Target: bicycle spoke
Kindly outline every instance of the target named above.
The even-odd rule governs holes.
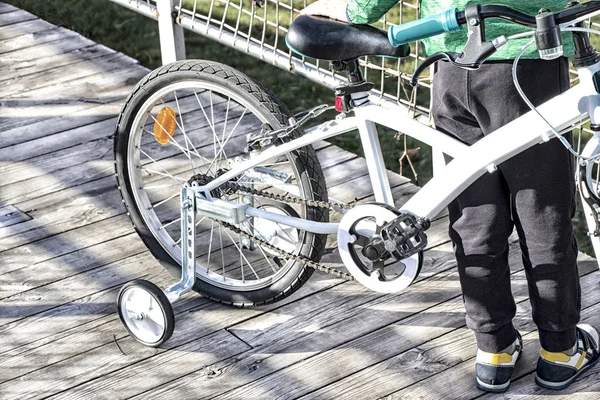
[[[260,279],[256,273],[250,262],[248,261],[240,247],[239,248],[236,242],[226,230],[225,232],[226,234],[231,240],[234,245],[240,253],[241,256],[246,262],[254,274],[257,278],[258,279]],[[243,272],[243,262],[242,264],[242,274]]]
[[[168,187],[179,186],[177,187],[182,186],[178,183],[174,183],[172,184],[154,185],[147,186],[143,186],[140,188],[146,190],[151,189],[160,189]]]
[[[222,145],[219,143],[220,148],[218,152],[216,153],[215,153],[215,157],[211,163],[208,170],[210,171],[210,167],[211,168],[213,163],[217,161],[217,158],[221,159],[220,156],[222,152],[225,156],[226,159],[227,157],[224,148],[225,145],[237,128],[242,119],[245,115],[247,108],[245,108],[242,114],[227,137]],[[215,150],[216,152],[216,144],[215,140],[218,141],[218,139],[215,135],[213,142],[214,144],[215,142]],[[213,133],[214,135],[214,131],[213,129]]]
[[[221,248],[222,268],[222,272],[223,280],[227,279],[226,278],[225,263],[223,248],[222,231],[220,223],[218,226],[220,243]]]
[[[180,195],[179,193],[176,193],[159,202],[152,205],[152,208],[156,209],[156,208],[165,203]]]
[[[181,183],[185,182],[184,181],[174,176],[160,164],[151,157],[150,155],[140,148],[140,152],[143,154],[155,164],[159,167],[163,169],[165,173],[161,173],[157,171],[154,171],[140,165],[139,168],[140,168],[149,172],[152,171],[157,174],[172,178],[173,179]]]
[[[176,89],[173,93],[175,100],[175,101],[177,108],[177,114],[179,117],[181,125],[177,124],[177,120],[176,119],[176,123],[179,127],[184,137],[184,139],[186,147],[188,154],[190,153],[189,144],[189,139],[186,133],[185,126],[184,127],[183,117],[179,103],[179,101],[177,96],[177,92]],[[194,174],[196,174],[196,167],[191,157],[188,157],[193,170],[194,170]]]
[[[169,178],[171,178],[177,181],[181,184],[185,183],[184,182],[184,181],[180,179],[175,177],[169,173],[166,173],[166,174],[159,171],[154,170],[144,167],[140,167],[141,170],[145,171],[151,175],[151,174],[155,174]]]
[[[209,242],[208,256],[207,267],[207,271],[209,270],[210,266],[210,262],[212,247],[212,241],[214,229],[214,221],[211,221],[211,228]]]
[[[203,159],[207,161],[205,162],[210,162],[209,160],[202,156],[197,152],[197,149],[195,153],[193,153],[190,151],[183,148],[176,139],[172,136],[171,135],[171,139],[168,141],[168,145],[169,144],[176,147],[193,163],[191,159],[192,158],[190,154],[194,154],[195,155],[202,160]],[[154,136],[154,133],[150,131],[143,127],[143,131],[148,134]],[[151,114],[150,116],[156,121],[156,120]],[[160,125],[163,130],[165,129],[159,124],[161,123],[156,122]]]
[[[186,239],[180,228],[182,220],[178,212],[180,189],[193,175],[201,185],[217,177],[221,172],[238,168],[247,157],[243,154],[247,132],[258,132],[261,126],[269,121],[269,112],[256,111],[244,95],[211,86],[209,90],[201,81],[191,81],[189,86],[178,84],[150,98],[145,109],[139,111],[139,124],[131,129],[135,144],[128,149],[132,162],[128,161],[133,178],[134,196],[143,207],[138,208],[155,238],[175,260],[180,260],[182,241]],[[293,251],[298,245],[297,230],[281,224],[255,218],[245,224],[242,234],[224,227],[218,220],[199,215],[195,224],[198,228],[194,242],[196,249],[197,274],[210,285],[217,285],[225,290],[256,290],[267,287],[287,273],[293,263],[285,258],[280,261],[277,248],[283,251]],[[298,180],[295,162],[284,155],[265,162],[262,170],[244,169],[231,182],[261,191],[272,188],[274,193],[292,193],[304,199],[303,181]],[[214,197],[236,203],[243,203],[244,195],[231,189],[213,192]],[[158,138],[162,143],[161,147],[154,141]],[[252,204],[263,206],[260,201]],[[273,247],[264,244],[269,242]]]
[[[160,225],[159,230],[163,230],[169,226],[178,222],[181,220],[181,217],[161,226]]]
[[[260,245],[258,246],[257,246],[261,252],[263,256],[268,263],[271,268],[274,271],[272,272],[277,272],[278,269],[274,268],[273,264],[271,262]]]

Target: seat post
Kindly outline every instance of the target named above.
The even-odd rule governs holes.
[[[354,107],[359,106],[368,102],[368,92],[374,88],[374,84],[370,82],[365,81],[360,70],[358,59],[351,59],[353,60],[330,61],[330,69],[337,72],[346,72],[348,76],[348,83],[335,87],[336,103],[336,109],[340,112],[350,112]],[[356,102],[357,96],[359,94],[360,101]]]
[[[360,70],[358,59],[351,60],[338,60],[330,61],[330,69],[336,72],[346,72],[350,83],[355,84],[364,82],[362,74]]]

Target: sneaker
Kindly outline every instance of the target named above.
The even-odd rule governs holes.
[[[517,338],[512,346],[514,346],[512,353],[488,353],[478,349],[476,361],[476,369],[477,387],[481,390],[491,392],[504,392],[510,387],[510,379],[516,363],[521,356],[523,345],[521,336],[517,331]]]
[[[577,348],[574,355],[570,356],[562,352],[549,352],[543,349],[541,350],[537,365],[537,371],[535,380],[537,384],[545,388],[557,390],[566,388],[573,382],[583,373],[597,363],[600,358],[599,335],[598,331],[590,325],[584,324],[577,325]]]

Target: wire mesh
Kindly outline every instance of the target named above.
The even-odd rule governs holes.
[[[329,63],[320,60],[299,56],[288,49],[285,44],[285,36],[291,23],[300,10],[317,0],[172,0],[177,23],[197,33],[204,35],[287,71],[303,76],[325,86],[334,87],[346,78],[329,71]],[[395,102],[413,109],[424,115],[428,115],[430,106],[432,78],[428,71],[418,81],[417,87],[412,88],[409,83],[410,77],[419,63],[425,58],[420,42],[412,42],[410,55],[402,60],[373,56],[363,57],[360,61],[365,79],[376,84],[374,92],[382,99]],[[382,29],[386,29],[393,25],[411,21],[419,17],[419,0],[400,0],[389,12],[373,25]],[[156,18],[156,0],[111,0],[148,16]],[[600,16],[587,23],[593,29],[600,29]],[[594,45],[600,46],[600,41],[597,37],[592,39]],[[580,134],[580,128],[575,128],[575,133]],[[576,83],[576,75],[573,75],[573,83]]]
[[[211,28],[217,28],[219,38],[232,35],[238,50],[257,56],[261,59],[294,73],[299,74],[327,86],[334,86],[338,79],[345,79],[331,73],[327,62],[296,55],[285,46],[285,36],[291,23],[300,10],[315,0],[181,0],[176,5],[179,21],[186,20],[193,30],[208,33]],[[376,91],[380,96],[407,106],[411,106],[422,112],[427,113],[429,108],[430,77],[426,75],[419,81],[417,88],[413,90],[409,84],[410,76],[423,56],[420,43],[411,43],[411,55],[403,60],[380,57],[363,57],[360,61],[365,78],[375,84]],[[402,0],[374,25],[385,30],[391,25],[403,23],[416,19],[419,13],[419,0]],[[276,61],[277,57],[285,57],[288,61],[286,65]],[[241,40],[245,41],[245,46],[240,46]],[[255,53],[257,46],[259,54]]]

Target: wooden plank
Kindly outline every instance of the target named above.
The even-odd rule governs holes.
[[[109,374],[92,381],[88,384],[83,385],[67,392],[60,394],[64,396],[68,396],[72,393],[74,394],[79,393],[94,397],[101,396],[103,388],[110,387],[114,388],[119,392],[122,390],[129,390],[127,396],[142,392],[136,388],[125,389],[126,386],[129,387],[128,380],[128,375],[114,374]],[[198,397],[201,392],[203,397],[210,397],[213,393],[197,391],[189,394],[192,397]],[[173,370],[173,374],[178,369],[177,364],[163,364],[164,370]],[[219,376],[222,371],[217,371],[214,376],[220,381],[228,380],[231,376],[220,378]],[[320,292],[315,295],[308,297],[303,299],[312,299],[316,296],[321,296],[325,292]],[[145,362],[138,365],[141,369],[145,367]],[[249,368],[250,364],[244,362],[245,369]],[[346,289],[341,293],[350,294],[351,292]],[[282,308],[280,307],[273,312],[278,313]],[[262,349],[265,351],[270,352],[272,349]],[[195,371],[201,368],[201,366],[196,366]],[[343,301],[343,298],[337,298],[337,301]],[[146,393],[142,396],[149,396],[151,393]],[[212,368],[205,372],[217,370]],[[240,356],[245,359],[245,354]],[[302,356],[300,353],[295,356]],[[340,288],[345,285],[335,287]],[[206,311],[204,315],[209,315]],[[171,374],[171,379],[175,376]],[[191,370],[185,372],[191,372]],[[147,387],[151,388],[152,386]]]
[[[448,275],[447,271],[454,266],[452,257],[447,246],[444,253],[436,252],[442,257],[434,263],[428,262],[427,268],[428,274],[419,277],[417,282],[427,281],[427,283],[413,284],[410,289],[394,295],[386,295],[372,291],[355,282],[338,286],[334,289],[278,309],[275,313],[268,313],[231,327],[228,329],[253,347],[264,347],[272,342],[283,343],[296,340],[296,333],[305,331],[309,327],[316,332],[320,329],[334,324],[366,309],[375,304],[384,303],[399,303],[401,299],[417,309],[427,308],[440,299],[446,300],[455,294],[455,285],[447,285],[450,292],[450,297],[443,293],[443,289],[432,299],[423,299],[422,303],[417,301],[422,295],[425,287],[430,287],[436,279],[438,273],[446,279],[454,274]],[[394,321],[395,316],[391,314],[384,317],[393,319],[385,322],[378,321],[371,327],[375,329]],[[409,312],[409,308],[403,307],[397,311]],[[358,307],[363,310],[350,311]]]
[[[82,111],[62,117],[52,118],[21,127],[16,127],[0,134],[0,159],[7,162],[0,164],[0,173],[13,168],[17,161],[28,160],[23,165],[36,162],[33,158],[42,156],[51,157],[50,153],[69,148],[85,142],[113,136],[116,124],[116,117],[120,111],[123,99],[117,99],[105,106],[99,106],[91,108],[87,108]],[[17,182],[11,177],[2,177],[1,183]],[[216,113],[217,122],[221,122],[221,116],[225,114]],[[40,131],[44,122],[49,126]],[[52,168],[47,161],[44,167]],[[198,127],[208,126],[205,124]]]
[[[0,14],[0,27],[18,23],[29,20],[37,19],[37,17],[30,13],[23,10],[17,9],[17,10],[4,13]]]
[[[62,360],[62,354],[78,354],[113,341],[113,333],[119,338],[127,336],[127,332],[118,319],[115,308],[115,303],[121,284],[97,292],[88,294],[84,297],[51,309],[24,319],[0,326],[0,352],[3,360],[27,355],[29,361],[20,366],[31,371],[45,367],[47,365],[31,365],[31,359],[39,356],[43,358],[50,353],[58,349],[54,354],[57,360]],[[146,254],[132,257],[118,266],[134,266],[138,263],[145,263],[145,268],[134,271],[134,279],[140,278],[149,280],[163,287],[174,282],[174,278],[165,271],[153,258]],[[98,329],[100,336],[94,336],[94,340],[85,346],[81,345],[74,349],[68,349],[68,339],[61,348],[44,347],[51,346],[59,340],[74,335],[78,335]],[[203,305],[211,301],[188,292],[174,306],[174,311],[178,313],[187,311],[191,308]],[[109,323],[110,332],[96,328]],[[73,343],[77,341],[77,336],[73,336]],[[215,332],[211,330],[205,334]]]
[[[107,240],[111,237],[123,235],[132,231],[128,219],[123,217],[117,220],[119,223],[108,221],[91,225],[89,229],[94,234],[86,233],[86,228],[84,226],[73,231],[58,235],[56,237],[47,239],[29,246],[18,248],[0,253],[0,264],[4,273],[24,267],[34,263],[43,261],[45,257],[57,257],[63,254],[74,251],[80,246],[88,246],[102,241]],[[117,205],[120,201],[116,188],[113,188],[112,196],[116,199]],[[48,251],[40,252],[40,249],[48,249]],[[51,205],[50,210],[56,208]],[[105,230],[114,227],[114,230]],[[80,230],[84,235],[79,234]]]
[[[117,260],[117,254],[122,259],[143,251],[142,243],[136,235],[127,235],[117,239],[93,245],[84,249],[78,249],[74,252],[53,258],[47,261],[34,264],[27,267],[13,270],[0,275],[0,299],[25,291],[30,290],[42,285],[46,285],[77,273],[94,268],[99,265],[105,264]],[[330,153],[326,148],[322,148],[317,154]],[[112,172],[112,161],[106,166]],[[323,142],[320,146],[329,144]],[[66,264],[70,268],[64,268]]]
[[[326,281],[331,282],[331,281],[335,281],[336,280],[326,279]],[[228,310],[227,309],[227,314],[229,314],[232,312]],[[312,279],[310,283],[309,281],[309,284],[312,284],[312,280],[313,281]],[[301,289],[304,290],[304,289],[305,288]],[[326,278],[328,278],[327,276]],[[247,318],[247,315],[246,316]]]
[[[436,398],[441,397],[456,398],[460,392],[462,398],[474,398],[481,394],[474,384],[474,358],[476,351],[474,336],[465,326],[451,333],[378,363],[346,377],[307,395],[302,399],[353,398],[361,398],[368,394],[376,398],[387,396],[394,398]],[[582,293],[591,293],[583,298],[583,314],[589,314],[590,310],[599,310],[600,295],[592,289],[597,286],[596,261],[582,254],[579,261],[582,287]],[[530,304],[525,297],[518,305],[518,311],[514,321],[517,329],[522,333],[525,343],[532,342],[529,337],[535,334],[536,328],[531,319],[531,309]],[[513,380],[519,377],[524,364],[528,364],[526,354],[532,355],[530,366],[534,370],[539,350],[531,352],[526,344],[525,351]],[[525,281],[524,273],[520,272],[513,276],[513,280]],[[467,365],[466,369],[462,366],[458,372],[454,366]]]
[[[449,280],[453,276],[451,255],[446,248],[444,252],[436,251],[436,265],[426,265],[425,269],[429,274],[430,280],[423,277],[409,291],[393,296],[382,296],[356,285],[339,285],[333,288],[299,300],[289,305],[277,308],[273,312],[251,319],[229,329],[237,335],[241,334],[242,328],[249,330],[263,330],[264,338],[256,344],[256,349],[243,355],[233,362],[221,363],[207,367],[207,371],[215,371],[215,379],[205,379],[206,371],[199,371],[145,394],[138,398],[176,398],[180,395],[184,398],[210,397],[229,390],[313,355],[389,323],[393,320],[405,319],[448,298],[448,294],[455,296],[458,289],[445,285],[446,289],[436,290],[442,282]],[[288,330],[279,330],[279,324],[287,324]],[[244,396],[241,398],[257,398]]]
[[[44,44],[23,49],[19,49],[9,53],[4,54],[0,60],[0,67],[2,67],[3,73],[1,79],[10,79],[27,74],[31,71],[35,71],[37,64],[46,58],[55,59],[61,59],[63,54],[74,52],[83,48],[96,45],[94,42],[82,36],[72,36],[52,42],[51,46]]]
[[[6,228],[0,228],[0,251],[6,250],[23,245],[81,226],[118,215],[125,211],[117,191],[114,177],[108,177],[73,188],[67,188],[60,192],[51,194],[22,203],[14,204],[33,218],[31,220]]]
[[[462,298],[458,296],[453,300],[432,308],[416,316],[415,320],[398,322],[368,334],[357,336],[357,339],[303,360],[276,372],[272,370],[270,374],[215,398],[237,398],[243,395],[255,398],[294,397],[309,394],[320,388],[377,363],[415,347],[464,325]],[[524,273],[520,271],[521,279],[513,279],[513,290],[524,307],[528,307],[526,295],[528,291]],[[456,388],[454,396],[463,395],[462,388]],[[419,398],[417,395],[398,398]],[[326,332],[332,332],[331,327],[327,327]],[[460,294],[460,287],[456,289]]]
[[[211,335],[191,341],[177,348],[169,344],[163,349],[154,349],[135,344],[129,338],[120,340],[122,347],[128,351],[123,355],[115,344],[104,345],[88,353],[54,364],[48,368],[33,372],[17,380],[0,385],[0,391],[5,399],[20,399],[51,395],[88,380],[88,374],[91,370],[100,372],[139,362],[146,359],[151,359],[143,365],[147,368],[141,369],[135,365],[118,373],[119,375],[127,377],[131,384],[128,386],[130,391],[140,390],[153,382],[164,382],[169,380],[169,374],[162,368],[162,364],[170,362],[179,366],[181,371],[232,357],[248,349],[247,345],[226,331],[220,330]],[[105,388],[104,395],[95,398],[124,398],[128,391],[125,387],[118,392],[111,388]],[[90,368],[89,358],[97,360],[98,364]],[[59,398],[67,398],[65,394],[59,393]]]
[[[440,308],[439,302],[456,296],[458,289],[447,286],[442,290],[436,290],[440,283],[452,278],[454,272],[450,271],[415,284],[412,289],[399,295],[364,303],[359,306],[355,297],[373,295],[365,289],[357,291],[347,285],[337,286],[331,296],[322,295],[320,299],[315,296],[296,302],[290,306],[280,308],[271,313],[273,325],[282,324],[297,317],[298,321],[296,327],[288,332],[288,339],[284,340],[281,331],[276,340],[260,346],[229,362],[208,366],[207,370],[214,371],[216,376],[209,380],[205,378],[206,373],[200,370],[184,378],[178,379],[137,398],[195,398],[199,396],[212,397],[225,393],[225,398],[275,398],[271,393],[260,393],[247,386],[250,382],[266,377],[275,372],[351,340],[369,335],[373,330],[380,331],[396,320],[397,325],[410,326],[415,330],[415,340],[419,335],[426,340],[429,335],[440,334],[452,329],[451,324],[441,321],[430,331],[417,333],[420,326],[419,312],[428,307]],[[289,307],[313,299],[326,303],[323,308],[317,301],[315,314],[324,313],[334,320],[329,323],[315,315],[303,315],[302,311],[308,312],[298,305],[298,314]],[[266,326],[248,324],[248,329],[260,329]],[[290,393],[282,398],[294,398],[292,390],[295,386],[290,386]],[[236,391],[237,387],[242,387],[248,391]],[[266,343],[271,332],[265,332]],[[393,330],[396,325],[392,325],[388,332]],[[362,358],[368,359],[366,352]],[[306,383],[298,381],[298,386]],[[344,305],[350,303],[348,308]]]
[[[4,13],[11,12],[19,10],[19,9],[9,4],[5,3],[0,3],[0,13]]]
[[[2,302],[2,312],[0,318],[0,326],[43,312],[93,293],[112,287],[123,284],[146,271],[146,265],[152,258],[147,252],[138,257],[121,260],[90,270],[85,271],[81,273],[56,282],[5,298]],[[73,268],[77,268],[76,264]]]
[[[114,157],[112,148],[113,140],[112,133],[116,122],[114,119],[59,133],[60,137],[51,138],[45,137],[40,141],[36,141],[19,144],[12,147],[12,155],[20,158],[18,154],[34,157],[20,161],[0,162],[0,202],[23,202],[35,197],[48,194],[62,189],[66,186],[75,186],[114,174]],[[325,166],[348,159],[353,154],[337,152],[337,148],[330,151],[321,151],[317,153]],[[56,143],[63,146],[85,140],[86,134],[93,140],[74,146],[48,153],[35,157],[39,152],[45,152],[54,148]]]
[[[64,208],[60,208],[61,212],[55,217],[57,222],[59,221],[63,221],[65,217],[70,214],[63,214]],[[21,296],[12,296],[7,300],[7,304],[11,304],[16,301],[19,302]],[[17,308],[13,307],[16,311],[13,312],[13,315],[25,316],[29,314],[22,312]],[[34,200],[38,206],[38,210],[34,211],[34,214],[40,211],[42,203],[39,198]],[[25,295],[28,296],[35,295],[36,297],[43,298],[43,295],[39,295],[35,292],[28,291]],[[46,285],[41,288],[42,292],[53,289],[53,285]],[[27,312],[36,313],[45,310],[41,308],[34,308]],[[58,299],[49,305],[45,303],[42,307],[50,307],[58,302]],[[53,205],[49,208],[53,209],[57,208],[57,205]],[[3,322],[12,321],[8,315],[8,319]],[[115,190],[114,197],[117,197],[117,194]],[[20,240],[24,235],[19,235]],[[365,193],[366,194],[370,193],[367,190]],[[360,187],[365,187],[364,185],[360,185]],[[119,204],[120,200],[115,203]],[[356,193],[360,195],[360,191]],[[64,282],[60,282],[60,284],[64,284]],[[27,232],[24,229],[23,232]],[[81,278],[80,274],[78,277]]]
[[[83,113],[78,115],[94,114],[98,115],[99,110],[109,115],[114,116],[118,114],[122,100],[128,95],[134,85],[143,75],[145,70],[136,67],[132,62],[128,68],[127,57],[123,56],[122,60],[123,68],[108,74],[99,73],[88,77],[77,79],[63,83],[59,92],[56,87],[46,87],[28,91],[24,93],[4,98],[0,102],[0,130],[6,130],[40,121],[46,120],[50,117],[71,115],[69,114],[86,109],[88,113]],[[111,105],[105,109],[98,109],[92,108],[102,104]]]
[[[104,282],[85,282],[83,275],[78,282],[74,277],[68,281],[75,285],[79,296],[67,296],[71,301],[64,302],[46,307],[39,303],[39,299],[31,295],[29,305],[36,309],[46,308],[47,310],[36,314],[29,312],[30,318],[10,318],[14,321],[0,326],[0,353],[5,352],[57,333],[94,320],[109,314],[112,316],[116,315],[114,305],[116,293],[122,284],[134,279],[146,276],[155,278],[161,276],[165,279],[171,279],[154,258],[147,253],[143,253],[104,267],[87,272],[85,277],[92,276],[102,278]],[[2,317],[12,315],[22,316],[9,307],[7,301],[3,300],[0,306],[2,310]],[[49,294],[50,297],[57,298],[58,294]],[[89,286],[88,291],[83,286]],[[26,301],[24,307],[28,306]]]
[[[90,46],[78,52],[70,57],[63,56],[54,58],[54,60],[60,60],[60,62],[49,63],[38,71],[28,75],[15,77],[7,80],[3,80],[3,96],[8,97],[13,94],[21,94],[32,88],[39,89],[48,86],[60,87],[62,83],[68,81],[100,73],[105,74],[112,70],[119,69],[119,60],[122,56],[114,51],[103,46]]]
[[[5,273],[23,268],[27,268],[37,263],[43,262],[55,257],[59,257],[90,246],[118,237],[124,236],[133,232],[133,227],[128,217],[124,214],[115,217],[106,219],[95,223],[86,225],[49,237],[28,245],[14,248],[0,253],[0,273]]]
[[[294,326],[293,318],[282,318],[277,316],[296,315],[286,307],[278,309],[273,327],[265,318],[269,315],[257,317],[266,328],[263,342],[255,342],[256,351],[250,352],[251,356],[233,364],[221,364],[209,367],[223,371],[224,378],[220,382],[208,382],[197,372],[153,392],[154,397],[181,395],[186,399],[202,393],[211,396],[225,392],[223,398],[237,398],[243,396],[272,398],[278,395],[276,387],[289,388],[289,397],[295,397],[305,391],[315,390],[309,383],[331,374],[344,374],[355,368],[355,364],[372,361],[375,356],[369,349],[378,342],[382,348],[372,350],[382,357],[389,357],[401,347],[406,350],[414,347],[412,342],[407,344],[404,340],[426,340],[436,337],[429,329],[453,327],[449,331],[464,324],[459,286],[455,270],[422,281],[396,297],[389,297],[378,304],[369,305],[339,309],[340,321],[335,324],[311,324],[306,318],[317,318],[326,311],[317,308],[314,315],[302,315],[296,327],[287,333],[291,344],[287,347],[281,344],[280,334],[285,336],[280,325]],[[441,304],[435,305],[424,312],[413,317],[402,313],[403,309],[418,308],[423,298],[407,298],[417,285],[422,285],[427,301],[442,300]],[[251,320],[240,325],[240,329],[229,328],[237,335],[241,335],[243,331],[263,330],[256,321]],[[279,331],[277,341],[269,344],[270,328]],[[378,332],[391,330],[390,342],[383,341]],[[385,319],[398,312],[398,320],[390,325]],[[522,278],[517,286],[523,293],[527,290],[525,282]],[[450,302],[435,297],[443,290]],[[511,264],[519,263],[519,255],[511,255]],[[414,338],[404,330],[417,328]],[[305,331],[313,332],[313,337],[301,337]],[[369,346],[353,345],[367,339]],[[278,383],[270,380],[270,376],[280,376]],[[334,361],[341,354],[345,355],[343,360]],[[451,253],[446,252],[450,261],[454,262]],[[297,374],[304,369],[305,375],[301,377]],[[353,342],[336,347],[354,338]],[[402,337],[404,341],[398,342],[397,337]],[[322,354],[330,354],[324,360]],[[257,366],[250,370],[247,365]],[[267,393],[263,388],[270,388]]]
[[[32,292],[35,288],[55,283],[62,280],[105,265],[145,252],[146,248],[136,233],[119,237],[85,248],[36,264],[0,275],[0,300],[19,293],[28,292],[23,296],[38,296],[37,292]],[[86,279],[85,275],[74,279]]]
[[[0,208],[0,228],[8,227],[31,219],[31,217],[21,211],[21,210],[11,205]]]
[[[56,26],[52,24],[41,19],[33,19],[17,23],[0,27],[0,40],[5,40],[9,39],[26,34],[30,34],[50,29],[56,28]]]
[[[42,44],[77,35],[78,34],[65,28],[59,28],[61,27],[42,31],[23,35],[0,41],[0,54],[4,55],[13,51]],[[0,15],[0,16],[9,15],[14,13]]]
[[[3,358],[17,376],[11,373],[7,380],[46,366],[32,361],[39,357],[45,360],[50,358],[55,362],[75,355],[97,347],[102,344],[112,343],[112,332],[116,333],[118,338],[127,336],[114,312],[113,302],[117,289],[109,289],[77,302],[92,305],[92,309],[77,314],[77,319],[61,317],[72,313],[72,303],[66,304],[40,314],[0,327],[0,354],[4,351]],[[317,273],[292,297],[268,306],[254,309],[241,309],[225,307],[221,305],[193,295],[186,295],[175,306],[176,313],[185,311],[192,306],[199,307],[193,312],[187,312],[177,317],[177,329],[172,339],[179,343],[181,338],[190,335],[197,337],[231,325],[253,316],[327,289],[340,283],[340,280]],[[147,278],[162,287],[174,281],[160,267],[152,267],[147,270],[153,274]],[[93,314],[109,314],[100,318],[93,318]],[[106,298],[110,299],[110,305],[105,302]],[[73,343],[78,343],[74,349]],[[104,326],[100,330],[97,326]]]
[[[106,177],[71,188],[20,203],[14,205],[31,215],[33,219],[9,228],[0,229],[0,251],[20,246],[62,231],[110,217],[124,212],[120,197],[115,187],[114,177]],[[329,189],[336,197],[341,198],[336,192],[344,192],[339,185]],[[358,178],[357,184],[359,188],[364,189],[366,185],[360,181],[368,181],[366,176]],[[391,176],[392,182],[403,183],[403,179]],[[0,153],[4,152],[7,148],[0,150]]]
[[[45,367],[53,363],[113,342],[113,333],[119,339],[127,336],[114,310],[114,301],[118,287],[93,294],[76,302],[85,304],[87,308],[76,313],[77,319],[63,317],[73,314],[73,303],[68,303],[43,313],[0,327],[0,352],[2,356],[0,366],[11,366],[10,372],[3,376],[8,380]],[[177,317],[177,329],[169,343],[182,344],[188,337],[195,338],[206,335],[253,316],[329,288],[341,281],[318,275],[314,275],[299,291],[293,298],[287,298],[278,303],[264,307],[251,309],[230,308],[192,294],[186,294],[174,307]],[[173,283],[173,279],[159,267],[151,267],[145,277],[161,287]],[[35,359],[45,359],[48,363],[36,364]],[[94,315],[105,315],[95,319]]]

